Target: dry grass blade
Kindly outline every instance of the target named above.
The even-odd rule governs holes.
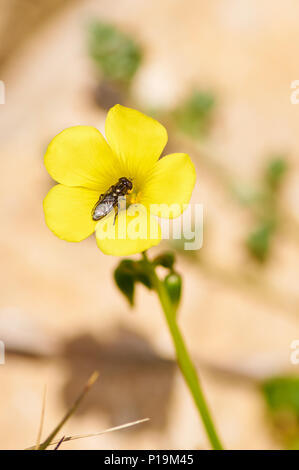
[[[60,422],[43,443],[38,446],[37,450],[45,450],[53,440],[57,434],[63,426],[71,416],[77,409],[82,400],[86,395],[98,378],[98,372],[94,372],[87,382],[83,390],[69,410],[65,415]],[[28,449],[26,450],[34,450],[35,446]]]
[[[45,411],[46,400],[47,386],[45,385],[44,387],[42,405],[41,416],[39,429],[38,432],[37,439],[36,443],[35,450],[38,450],[40,446],[40,444],[42,433],[44,421]]]
[[[106,429],[106,430],[94,433],[79,435],[78,435],[63,437],[62,440],[57,440],[50,443],[49,445],[54,445],[59,444],[59,445],[63,442],[87,438],[90,437],[94,437],[105,434],[111,432],[122,430],[148,421],[151,419],[149,418],[146,418],[139,420],[114,427]]]

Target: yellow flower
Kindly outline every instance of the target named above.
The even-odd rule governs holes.
[[[105,126],[106,141],[97,129],[87,126],[78,126],[65,129],[52,140],[45,155],[45,165],[52,178],[59,183],[50,190],[44,201],[44,211],[47,225],[59,238],[73,242],[81,241],[96,231],[97,244],[104,253],[120,256],[138,253],[158,244],[161,239],[160,228],[155,215],[177,218],[189,202],[196,178],[195,169],[188,154],[178,153],[159,158],[167,142],[167,132],[159,122],[135,110],[116,105],[108,113]],[[108,215],[99,221],[93,220],[92,213],[101,195],[118,182],[120,177],[125,177],[131,181],[133,186],[132,191],[126,195],[126,210],[119,211],[117,216]],[[176,205],[172,213],[167,213],[166,206],[161,210],[157,210],[157,204]]]

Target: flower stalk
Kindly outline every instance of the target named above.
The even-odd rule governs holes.
[[[204,396],[198,376],[194,365],[191,359],[178,325],[176,319],[176,313],[175,308],[169,297],[168,293],[165,286],[156,273],[155,268],[147,256],[146,252],[143,252],[144,265],[152,282],[153,288],[157,293],[175,348],[177,360],[180,369],[194,401],[201,418],[211,445],[214,450],[222,450],[222,445],[219,438]]]

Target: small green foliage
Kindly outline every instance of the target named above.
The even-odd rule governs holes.
[[[299,377],[275,377],[265,381],[262,385],[262,391],[268,407],[270,417],[273,424],[280,437],[288,448],[299,449]]]
[[[134,282],[133,265],[132,267],[133,261],[131,260],[123,260],[115,270],[114,273],[114,279],[117,285],[120,290],[125,296],[129,302],[132,307],[134,303],[134,287],[135,280]]]
[[[282,180],[286,173],[287,169],[287,163],[284,157],[278,156],[274,156],[269,162],[266,168],[265,173],[265,181],[267,185],[271,191],[276,192],[279,188],[282,182]]]
[[[170,252],[166,252],[162,254],[161,254],[154,258],[153,262],[155,266],[162,266],[169,269],[173,269],[174,261],[175,263],[175,258],[174,253]]]
[[[242,203],[247,205],[250,209],[254,217],[255,222],[255,226],[248,235],[246,241],[246,245],[251,255],[260,262],[265,262],[270,252],[272,238],[278,226],[279,219],[278,202],[279,190],[284,176],[287,170],[287,164],[285,158],[280,156],[273,156],[266,165],[260,185],[256,190],[244,191],[238,194],[240,203],[243,195]]]
[[[99,21],[93,21],[89,28],[88,49],[90,55],[97,67],[103,75],[105,79],[128,85],[134,76],[142,60],[142,53],[138,44],[130,37],[126,34],[122,32],[115,26]]]
[[[194,90],[184,103],[175,110],[173,114],[175,123],[180,130],[194,138],[200,138],[206,135],[210,127],[212,115],[215,105],[215,97],[209,92],[205,92]]]
[[[122,260],[114,272],[114,279],[117,285],[120,290],[125,296],[129,302],[132,307],[134,304],[135,284],[138,282],[142,284],[149,289],[153,287],[148,273],[145,268],[143,260],[138,261],[134,261],[130,259]]]
[[[250,252],[258,261],[263,262],[266,260],[269,253],[270,247],[271,238],[274,232],[275,226],[273,222],[266,221],[260,223],[250,232],[246,241],[248,248]]]
[[[152,283],[143,260],[141,260],[135,262],[135,281],[140,283],[142,284],[149,289],[152,289]]]
[[[264,394],[266,399],[267,404],[271,411],[275,411],[283,409],[287,409],[292,411],[299,418],[299,377],[292,376],[290,377],[275,377],[268,380],[263,383],[262,388]]]
[[[164,284],[168,293],[169,298],[171,301],[176,310],[178,308],[181,297],[182,289],[182,280],[181,276],[177,273],[175,272],[171,272],[166,276],[164,280]]]
[[[148,261],[143,258],[143,259],[135,261],[136,260],[126,259],[122,260],[114,271],[114,279],[117,286],[127,299],[132,307],[134,303],[135,287],[138,282],[149,289],[154,289],[151,273],[148,268]],[[181,296],[182,284],[181,276],[177,274],[174,270],[175,257],[173,253],[169,252],[165,252],[153,259],[152,264],[153,268],[161,266],[168,270],[168,274],[163,281],[167,290],[170,299],[173,304],[177,308]]]

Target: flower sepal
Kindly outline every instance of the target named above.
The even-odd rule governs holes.
[[[163,253],[154,258],[153,262],[155,266],[161,266],[169,269],[172,270],[174,265],[175,259],[174,253],[170,252],[167,252]]]
[[[162,281],[170,301],[175,311],[177,311],[180,302],[182,290],[182,277],[174,270],[175,256],[172,252],[164,252],[155,257],[151,262],[146,258],[139,260],[123,259],[116,268],[114,272],[114,279],[118,288],[128,300],[130,306],[134,307],[135,292],[135,288],[138,283],[142,284],[150,290],[155,290],[157,286],[155,284],[153,278],[153,274],[156,268],[165,268],[167,273]],[[151,267],[149,270],[149,264]]]
[[[119,289],[127,299],[131,307],[134,307],[135,287],[136,283],[140,283],[149,289],[153,288],[151,279],[143,264],[143,260],[137,261],[129,259],[124,259],[118,265],[114,272],[114,279],[116,284]]]

